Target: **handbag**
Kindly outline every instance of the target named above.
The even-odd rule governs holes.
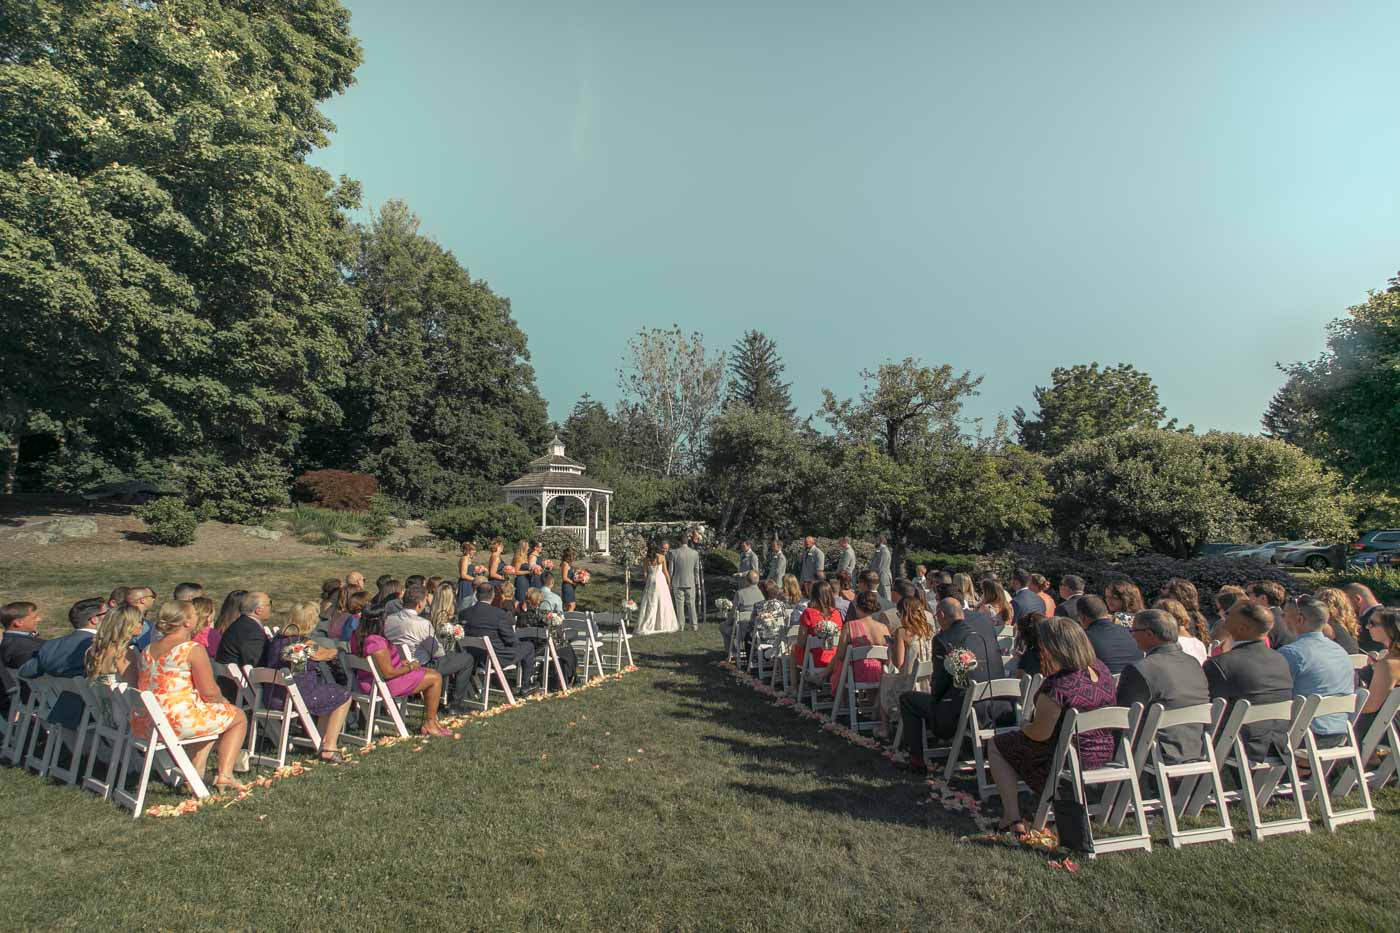
[[[1080,853],[1094,855],[1094,845],[1087,808],[1076,796],[1066,781],[1060,781],[1057,785],[1056,795],[1052,801],[1052,810],[1060,846]]]

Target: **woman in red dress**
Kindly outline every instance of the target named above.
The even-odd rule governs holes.
[[[804,660],[806,638],[815,637],[815,631],[818,624],[824,621],[831,621],[840,629],[843,623],[842,615],[835,606],[832,588],[827,581],[823,580],[816,583],[813,587],[809,604],[800,617],[799,622],[803,630],[803,636],[793,648],[794,663],[800,667]],[[835,654],[835,643],[832,647],[818,650],[813,657],[813,665],[819,668],[828,666]]]

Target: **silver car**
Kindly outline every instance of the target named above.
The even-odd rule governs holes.
[[[1254,559],[1266,562],[1271,560],[1277,548],[1287,545],[1303,544],[1307,542],[1297,541],[1275,540],[1256,545],[1250,545],[1228,552],[1229,557],[1237,559]]]
[[[1325,571],[1333,567],[1329,554],[1332,545],[1322,540],[1307,540],[1298,542],[1290,542],[1275,549],[1271,559],[1272,563],[1284,566],[1304,566],[1313,571]]]

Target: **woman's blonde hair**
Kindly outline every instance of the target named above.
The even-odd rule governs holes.
[[[455,587],[448,583],[442,583],[435,589],[430,620],[435,629],[439,626],[453,622],[455,615],[455,604],[456,592]]]
[[[1044,651],[1061,671],[1086,670],[1092,667],[1095,660],[1095,654],[1089,639],[1078,623],[1063,617],[1050,617],[1040,622],[1037,628],[1037,636],[1040,649]]]
[[[530,550],[528,540],[521,539],[517,544],[511,563],[518,570],[528,559]]]
[[[196,616],[196,624],[194,630],[197,633],[213,624],[216,608],[214,601],[208,597],[200,596],[190,601]]]
[[[141,631],[143,619],[141,612],[133,606],[124,605],[109,610],[104,616],[84,658],[84,666],[87,677],[91,680],[103,675],[116,673],[118,659],[126,652],[129,644]]]
[[[1329,618],[1331,623],[1339,625],[1351,634],[1354,639],[1359,638],[1359,623],[1354,608],[1346,594],[1340,589],[1333,587],[1325,587],[1317,591],[1314,595],[1316,599],[1324,604],[1329,611]]]
[[[288,611],[282,634],[306,636],[313,633],[320,619],[320,608],[317,603],[304,601],[293,605]]]
[[[1165,597],[1155,600],[1151,608],[1166,612],[1175,620],[1180,635],[1198,637],[1196,630],[1194,629],[1192,617],[1186,607],[1177,599]]]
[[[966,573],[958,573],[952,576],[952,583],[956,597],[961,599],[968,606],[975,605],[978,601],[971,576]]]
[[[543,596],[541,590],[534,588],[528,589],[524,600],[527,606],[532,609],[536,609],[540,606]]]
[[[791,574],[785,574],[782,579],[782,592],[784,600],[794,605],[802,601],[802,594],[800,585],[796,576]]]
[[[186,620],[194,614],[194,608],[190,601],[182,600],[169,600],[161,605],[157,620],[154,624],[155,630],[162,635],[167,635],[176,631],[185,624]]]

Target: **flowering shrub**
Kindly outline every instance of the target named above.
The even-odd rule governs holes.
[[[372,499],[378,492],[378,481],[371,475],[340,470],[318,470],[302,474],[294,480],[293,489],[294,498],[322,507],[344,511],[366,511],[370,509]]]

